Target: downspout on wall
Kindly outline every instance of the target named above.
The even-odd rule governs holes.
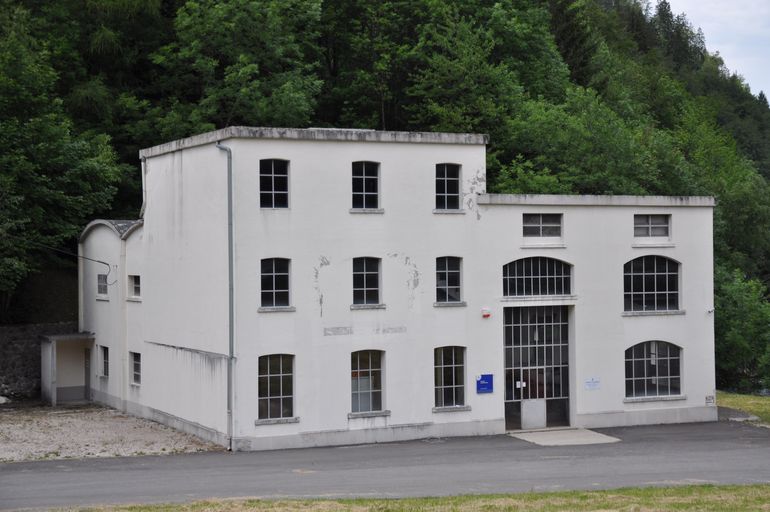
[[[141,169],[142,191],[142,204],[140,210],[139,217],[143,218],[146,206],[147,199],[146,184],[146,175],[147,161],[147,157],[143,156],[141,158]]]
[[[227,153],[227,206],[228,228],[228,335],[229,347],[227,373],[227,428],[228,450],[233,451],[234,416],[233,412],[234,402],[233,376],[234,370],[234,245],[233,222],[233,187],[232,164],[232,149],[217,142],[215,147]]]

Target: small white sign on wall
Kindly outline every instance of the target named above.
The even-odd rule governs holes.
[[[601,381],[599,377],[592,377],[585,380],[584,383],[585,390],[592,391],[601,389]]]

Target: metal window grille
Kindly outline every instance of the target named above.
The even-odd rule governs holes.
[[[382,410],[382,352],[375,350],[354,351],[351,355],[351,376],[352,412],[369,412]]]
[[[379,276],[380,262],[379,258],[363,257],[353,259],[353,304],[379,304],[380,300],[379,295]]]
[[[504,336],[506,381],[505,400],[510,402],[525,399],[556,399],[569,398],[568,371],[569,367],[568,326],[568,310],[566,306],[509,307],[504,309]]]
[[[571,291],[571,265],[562,261],[545,257],[531,257],[517,260],[507,264],[503,268],[503,296],[534,296],[557,295],[569,295]]]
[[[464,356],[465,350],[463,347],[451,346],[435,348],[434,354],[435,407],[441,407],[460,406],[465,405],[465,393]]]
[[[443,210],[455,210],[460,209],[460,166],[456,164],[444,164],[436,164],[436,209]]]
[[[379,207],[378,196],[379,198],[379,164],[375,162],[362,161],[360,162],[353,162],[352,167],[352,208],[357,209],[375,209]]]
[[[289,272],[290,260],[281,258],[271,258],[261,260],[261,307],[290,306],[289,287]]]
[[[457,257],[440,257],[436,259],[436,301],[440,303],[451,302],[461,302],[461,258]]]
[[[648,215],[634,215],[634,237],[668,237],[670,228],[670,215]]]
[[[286,354],[277,354],[258,357],[258,419],[293,418],[293,364],[294,356]]]
[[[624,266],[624,311],[650,311],[679,310],[678,275],[679,264],[675,261],[661,256],[643,256],[627,262]]]
[[[561,237],[562,214],[525,214],[523,216],[523,237]]]
[[[109,376],[109,348],[105,346],[101,346],[102,364],[102,375],[105,377]]]
[[[260,160],[260,206],[263,208],[288,208],[288,161],[275,159]]]
[[[97,274],[97,294],[102,295],[108,295],[108,289],[107,274]]]
[[[141,354],[139,353],[131,352],[130,355],[131,355],[132,371],[132,383],[137,384],[141,384]]]
[[[672,344],[661,341],[646,341],[629,348],[625,352],[625,371],[626,397],[648,397],[677,395],[681,394],[681,381],[680,348]]]

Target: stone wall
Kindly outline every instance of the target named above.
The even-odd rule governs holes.
[[[40,394],[40,370],[41,366],[40,353],[40,336],[73,333],[77,332],[77,325],[74,321],[60,323],[11,325],[0,325],[0,395],[13,399],[38,398]]]

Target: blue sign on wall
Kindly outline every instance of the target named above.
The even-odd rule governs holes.
[[[476,386],[477,394],[488,393],[493,393],[493,374],[483,374],[476,377]]]

